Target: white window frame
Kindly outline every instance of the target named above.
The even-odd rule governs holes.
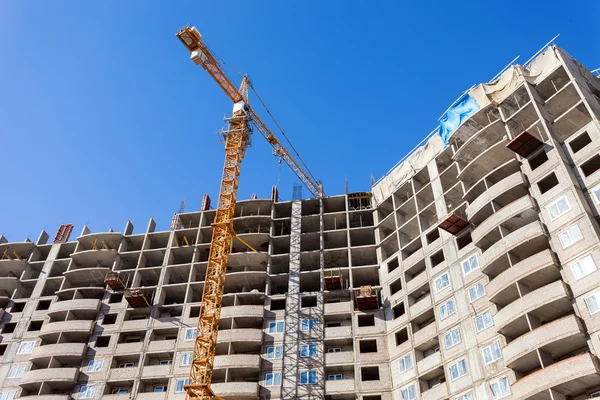
[[[317,370],[310,369],[308,370],[300,371],[299,376],[299,380],[300,384],[305,385],[313,385],[317,384],[318,380],[317,374]],[[303,376],[306,377],[305,382],[303,382]]]
[[[23,375],[25,370],[25,366],[23,365],[19,366],[13,366],[9,371],[9,375],[8,373],[7,379],[17,378],[21,378]]]
[[[447,332],[444,336],[444,343],[445,345],[447,350],[461,343],[462,339],[461,336],[460,329],[461,328],[457,327]],[[451,339],[450,345],[448,345],[449,341],[448,342],[448,338],[452,338]]]
[[[92,359],[94,360],[89,360],[86,372],[93,373],[102,371],[103,367],[103,359]]]
[[[453,381],[457,380],[464,376],[468,375],[468,368],[466,360],[464,358],[454,363],[449,367],[451,379]],[[461,368],[460,364],[464,366],[464,368]],[[456,376],[455,377],[454,372],[456,372]]]
[[[477,253],[474,253],[469,256],[461,261],[461,265],[463,273],[463,276],[466,276],[478,269],[480,268]],[[475,259],[475,266],[472,266],[472,259]],[[464,268],[467,264],[469,266],[469,270],[468,271]]]
[[[438,313],[439,311],[440,320],[443,320],[456,313],[456,304],[454,298],[455,297],[452,297],[440,305],[439,308]],[[449,307],[450,303],[453,306]]]
[[[328,379],[326,380],[330,381],[343,380],[343,374],[328,374]]]
[[[119,363],[118,368],[132,368],[136,366],[136,363],[134,362],[121,362],[123,363]]]
[[[407,354],[398,360],[400,373],[404,373],[405,372],[413,369],[414,368],[412,354]]]
[[[153,387],[153,391],[154,393],[158,393],[167,392],[167,385],[154,385]],[[161,390],[156,390],[159,389]]]
[[[571,263],[570,266],[575,282],[589,275],[594,272],[598,269],[596,264],[593,258],[591,252],[579,258],[577,261]],[[575,268],[576,265],[579,265],[582,271],[582,275],[579,274],[578,269]],[[584,264],[583,261],[591,261],[591,264]],[[586,269],[593,265],[593,269],[588,270]]]
[[[455,398],[455,400],[474,400],[474,396],[472,391],[469,391],[469,392],[461,394],[461,395]]]
[[[510,384],[507,377],[503,376],[498,379],[494,380],[489,383],[492,394],[493,400],[497,400],[511,395]],[[503,386],[499,383],[504,380],[506,383],[505,387],[507,388],[508,392],[504,392],[499,394],[501,395],[497,397],[494,393],[493,386],[495,384],[499,385],[498,388],[502,389]]]
[[[185,332],[185,341],[193,341],[196,339],[197,333],[197,328],[187,328]]]
[[[600,199],[597,192],[600,191],[600,184],[592,189],[593,196],[595,197],[597,205],[598,204],[600,204]]]
[[[484,285],[483,281],[480,281],[469,287],[468,292],[469,299],[470,303],[472,303],[481,298],[485,296],[486,292],[485,287],[485,283]],[[474,293],[476,297],[474,298],[473,299],[472,293],[472,289],[476,290],[475,291]],[[481,290],[477,289],[481,287]]]
[[[566,249],[576,243],[583,239],[583,235],[579,226],[576,222],[561,232],[557,235],[563,249]],[[575,233],[575,228],[576,230],[577,233]]]
[[[267,349],[267,359],[282,359],[283,357],[283,346],[268,346]]]
[[[327,349],[327,353],[340,353],[342,351],[341,347],[328,347]]]
[[[584,300],[588,309],[590,315],[594,315],[598,313],[600,313],[600,292],[597,292],[593,294],[584,298]],[[592,310],[593,307],[590,306],[592,298],[595,303],[596,310]]]
[[[502,358],[502,353],[500,345],[498,342],[495,342],[490,345],[485,347],[482,349],[482,353],[484,361],[484,364],[487,365],[493,363]],[[487,358],[486,353],[489,354],[489,362],[488,360],[488,356]]]
[[[310,344],[305,344],[301,345],[300,350],[300,356],[304,358],[307,357],[316,357],[318,353],[318,347],[316,343],[308,343]]]
[[[0,400],[12,400],[15,398],[16,392],[14,391],[8,391],[6,392],[0,392]]]
[[[447,271],[436,278],[435,277],[434,284],[435,293],[439,293],[448,288],[452,286],[451,285],[450,276],[448,271]],[[444,277],[448,278],[447,279],[447,284],[443,286],[438,285],[438,282],[443,282]]]
[[[183,352],[185,353],[181,353],[180,360],[180,366],[190,366],[192,362],[193,356],[191,352]]]
[[[82,385],[80,391],[79,399],[93,399],[96,393],[96,386],[94,385]]]
[[[188,379],[177,379],[176,382],[175,393],[181,393],[185,392],[184,385],[188,384],[191,381]]]
[[[271,334],[277,334],[284,333],[285,329],[285,322],[280,320],[277,320],[273,321],[269,321],[268,332]]]
[[[417,398],[417,393],[416,389],[415,384],[411,384],[411,385],[405,387],[401,389],[401,399],[404,400],[416,400]]]
[[[282,373],[280,372],[273,372],[271,373],[266,373],[265,376],[265,387],[270,387],[281,386],[282,382]],[[271,381],[271,383],[268,382]]]
[[[478,315],[474,318],[477,333],[479,333],[495,325],[493,318],[493,316],[489,310],[486,311]],[[483,322],[483,328],[479,329],[477,322],[478,319],[481,319]],[[492,322],[488,325],[486,325],[485,321],[486,321],[485,317],[488,313],[490,317],[489,320]]]
[[[308,318],[310,319],[302,319],[301,322],[301,331],[306,332],[313,330],[316,330],[317,326],[317,319],[313,318]]]
[[[17,355],[26,354],[31,354],[33,351],[35,347],[36,343],[36,341],[24,341],[26,342],[21,342],[17,351]]]
[[[568,197],[564,195],[562,196],[546,206],[547,211],[551,221],[554,221],[566,213],[571,210],[570,201],[569,203]],[[566,209],[563,211],[561,213],[559,208],[558,210],[558,205],[563,199],[566,203]],[[551,211],[549,210],[556,205],[557,209],[560,213],[556,215],[557,216],[553,216]]]
[[[172,359],[162,359],[164,360],[159,360],[159,365],[172,365],[173,361]]]
[[[111,390],[111,394],[117,394],[115,395],[122,394],[127,394],[129,393],[129,389],[127,388],[114,388]]]

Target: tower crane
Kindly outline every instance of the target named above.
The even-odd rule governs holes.
[[[212,227],[213,232],[198,322],[189,382],[185,385],[186,399],[218,399],[212,390],[211,385],[227,264],[234,236],[233,221],[242,159],[249,144],[252,127],[257,129],[273,148],[273,154],[285,162],[308,189],[314,197],[318,197],[324,195],[320,185],[294,150],[301,163],[297,162],[291,154],[281,143],[248,103],[248,88],[253,86],[247,76],[243,77],[239,91],[222,70],[220,61],[204,42],[201,35],[195,27],[185,27],[176,34],[190,53],[192,61],[206,70],[234,103],[232,117],[228,119],[228,130],[224,133],[225,141],[225,159],[216,214]]]

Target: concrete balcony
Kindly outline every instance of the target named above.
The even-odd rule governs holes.
[[[262,329],[244,328],[246,329],[235,329],[219,330],[218,335],[217,342],[262,342],[263,333]]]
[[[87,343],[61,343],[57,344],[52,344],[35,347],[29,360],[35,360],[53,357],[70,358],[76,358],[83,359],[84,356],[87,349]]]
[[[137,330],[146,330],[148,327],[150,320],[148,319],[141,319],[139,320],[131,320],[123,321],[123,324],[121,329],[122,331]]]
[[[440,368],[442,363],[441,352],[438,351],[424,358],[417,362],[417,367],[418,373],[421,379],[429,380],[434,377],[429,377],[429,373],[435,370]],[[443,371],[440,372],[442,373],[437,375],[443,375]]]
[[[251,317],[258,318],[263,318],[264,310],[264,306],[260,305],[242,305],[238,306],[223,307],[221,313],[221,319],[227,318],[238,317],[243,317],[247,318]]]
[[[53,302],[50,306],[47,313],[50,315],[63,312],[70,311],[98,311],[101,305],[101,301],[97,299],[75,299],[73,300],[69,300],[63,301]]]
[[[141,353],[143,346],[143,342],[135,342],[133,343],[121,343],[117,344],[115,353],[120,355],[127,354],[137,353],[137,354]]]
[[[487,147],[479,153],[475,158],[462,168],[457,178],[470,186],[476,183],[497,167],[515,158],[515,154],[505,146],[504,141],[500,141]]]
[[[583,394],[587,388],[597,386],[600,382],[600,367],[596,357],[588,353],[584,353],[558,362],[547,367],[539,370],[522,378],[512,385],[511,391],[515,400],[535,399],[537,394],[553,389],[565,396]],[[550,397],[541,397],[545,399]]]
[[[487,249],[482,256],[482,272],[493,276],[498,274],[504,270],[506,266],[506,260],[503,256],[508,252],[514,253],[519,259],[523,259],[543,250],[548,247],[548,239],[547,234],[542,224],[538,221],[534,221],[510,233]]]
[[[466,209],[466,213],[469,221],[482,221],[494,211],[483,208],[493,201],[499,204],[507,204],[520,197],[528,193],[526,186],[527,184],[527,179],[525,175],[519,171],[508,176],[491,186],[469,204]]]
[[[348,301],[346,302],[332,303],[328,303],[324,304],[324,312],[326,315],[329,314],[348,314],[352,313],[352,302]]]
[[[119,381],[124,380],[131,380],[137,377],[139,373],[139,369],[138,365],[133,367],[121,368],[111,368],[109,375],[109,380]]]
[[[416,348],[428,343],[434,339],[437,339],[437,328],[435,323],[431,323],[418,331],[413,333],[412,337],[413,341],[413,346]]]
[[[434,387],[429,389],[426,391],[421,393],[421,400],[435,400],[444,399],[448,398],[448,389],[445,382]]]
[[[224,355],[216,356],[214,364],[215,369],[224,368],[239,368],[260,369],[261,361],[260,355],[250,354],[232,354],[230,355]]]
[[[156,340],[150,342],[148,348],[148,352],[156,352],[171,351],[175,349],[176,340]]]
[[[230,382],[226,383],[215,383],[211,385],[211,387],[215,393],[217,395],[224,398],[229,398],[254,399],[258,397],[259,387],[258,382]]]
[[[57,387],[68,387],[74,385],[77,381],[79,370],[78,368],[50,368],[46,369],[38,369],[26,371],[23,375],[20,382],[20,386],[27,390],[38,387],[43,383],[48,383]]]
[[[167,398],[167,392],[156,392],[158,393],[150,392],[144,392],[142,393],[138,393],[138,394],[137,398],[145,400],[166,400]]]
[[[171,374],[173,365],[152,365],[148,366],[142,366],[142,378],[146,378],[165,377]]]
[[[498,226],[503,225],[511,225],[510,228],[514,231],[517,226],[521,226],[538,219],[537,205],[531,196],[526,195],[510,203],[493,213],[476,227],[471,233],[472,239],[476,246],[481,248],[485,244],[492,243],[500,238],[498,230]]]
[[[407,293],[410,293],[424,284],[427,280],[428,279],[426,270],[425,270],[406,283],[406,289]]]
[[[540,363],[536,351],[538,349],[557,358],[574,351],[584,346],[586,342],[585,335],[585,331],[579,319],[574,315],[569,315],[541,326],[519,337],[506,345],[503,350],[503,355],[507,366],[518,371],[527,371],[533,369]]]
[[[70,400],[72,399],[71,395],[63,394],[44,394],[46,395],[28,396],[24,397],[28,400]]]
[[[62,321],[49,323],[42,325],[39,335],[40,337],[53,334],[57,334],[63,332],[87,334],[91,334],[96,321],[80,320],[70,320],[68,321]]]
[[[127,394],[110,394],[104,395],[100,398],[103,400],[130,400],[130,395],[129,393]]]
[[[342,380],[329,380],[325,381],[325,394],[328,395],[347,394],[356,392],[355,384],[355,380],[351,379],[344,379]]]
[[[540,322],[550,321],[560,315],[572,309],[568,290],[565,284],[561,281],[556,281],[533,291],[518,299],[502,309],[495,316],[495,323],[498,331],[503,334],[510,337],[515,338],[529,331],[529,326],[525,318],[525,314],[530,314],[537,318]]]
[[[352,328],[349,324],[348,326],[332,327],[326,327],[324,330],[324,335],[325,339],[344,338],[350,338],[352,335]]]
[[[494,278],[487,284],[486,291],[491,302],[503,306],[507,305],[519,297],[519,293],[515,284],[518,282],[523,284],[531,290],[533,290],[557,280],[560,279],[560,272],[557,266],[558,264],[552,251],[548,250],[544,250],[519,262],[506,270]]]
[[[352,364],[354,361],[354,352],[350,351],[344,351],[336,353],[325,353],[325,362],[326,366],[330,366],[344,364]]]
[[[426,295],[426,297],[425,297],[416,303],[410,306],[409,309],[410,318],[414,318],[419,315],[426,311],[432,307],[432,302],[431,295]]]

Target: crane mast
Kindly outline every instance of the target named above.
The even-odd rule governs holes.
[[[249,143],[252,123],[273,148],[273,153],[287,164],[314,196],[322,196],[321,188],[307,168],[303,168],[299,164],[248,104],[248,88],[250,84],[248,78],[244,76],[239,91],[232,83],[219,66],[219,61],[203,42],[200,33],[193,27],[186,27],[176,34],[190,52],[192,61],[206,70],[234,103],[233,114],[228,121],[228,129],[225,133],[225,159],[216,214],[212,226],[213,232],[199,316],[189,383],[185,385],[186,399],[199,399],[203,400],[218,399],[212,390],[211,385],[227,265],[234,235],[233,222],[242,160]]]

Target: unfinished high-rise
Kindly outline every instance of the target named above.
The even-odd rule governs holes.
[[[374,185],[372,191],[305,200],[297,189],[289,201],[279,201],[276,190],[271,198],[238,201],[233,228],[244,242],[235,240],[229,262],[213,382],[214,391],[229,399],[327,399],[478,400],[495,399],[576,400],[600,396],[600,225],[600,80],[558,47],[550,45],[524,66],[510,66],[495,81],[472,88],[467,97],[477,106],[451,110],[461,123],[450,130],[441,128]],[[10,242],[0,236],[0,305],[4,311],[0,328],[0,400],[22,397],[33,399],[183,399],[203,285],[215,212],[205,200],[200,211],[176,213],[170,230],[158,232],[152,219],[144,232],[135,233],[129,222],[122,232],[91,232],[86,226],[76,240],[68,240],[72,226],[62,226],[52,244],[44,231],[36,242]]]

